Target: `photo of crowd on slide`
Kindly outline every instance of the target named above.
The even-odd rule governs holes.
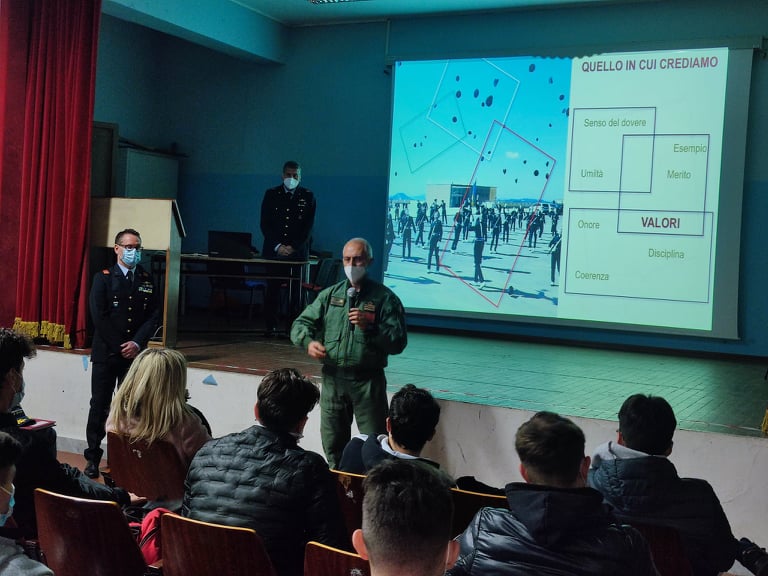
[[[560,274],[562,204],[556,202],[525,205],[467,201],[461,207],[450,209],[445,202],[391,201],[385,224],[385,283],[395,288],[407,307],[443,310],[492,311],[555,317]]]
[[[398,294],[407,310],[452,314],[478,314],[558,317],[565,181],[564,174],[569,115],[570,61],[566,59],[504,58],[396,63],[388,205],[385,217],[384,283]]]

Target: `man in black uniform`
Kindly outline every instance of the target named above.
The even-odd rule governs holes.
[[[453,239],[451,249],[451,253],[455,253],[459,241],[461,236],[462,232],[463,217],[462,210],[458,210],[454,216],[454,222]]]
[[[301,179],[301,167],[296,161],[287,161],[283,167],[283,184],[266,190],[261,208],[261,230],[264,237],[263,254],[264,258],[286,259],[301,261],[309,258],[310,237],[314,222],[316,203],[313,193],[305,187],[298,186]],[[266,335],[271,337],[275,333],[280,302],[280,280],[268,280],[265,304],[265,319]]]
[[[160,322],[160,302],[150,274],[139,265],[141,244],[140,234],[135,229],[126,229],[116,234],[114,249],[118,259],[116,264],[95,274],[90,294],[89,306],[95,329],[91,353],[92,369],[90,409],[86,429],[87,449],[83,452],[87,462],[84,473],[92,479],[99,476],[98,466],[103,453],[101,443],[105,435],[105,425],[115,387],[121,383],[133,359],[143,349],[154,334]]]
[[[551,255],[551,285],[555,287],[555,270],[557,269],[558,276],[560,272],[560,263],[561,243],[562,237],[556,230],[553,232],[553,236],[549,244],[549,252]]]
[[[392,246],[394,242],[395,236],[391,214],[388,214],[385,223],[385,245],[383,265],[383,272],[386,273],[388,268],[390,254]]]
[[[439,214],[437,212],[433,215],[429,235],[428,269],[428,273],[431,273],[431,266],[433,255],[434,255],[436,273],[438,273],[440,268],[439,255],[439,244],[442,239],[443,229]]]
[[[412,233],[415,229],[414,219],[405,209],[401,214],[401,221],[403,221],[402,232],[402,260],[409,259],[411,258],[412,238]]]

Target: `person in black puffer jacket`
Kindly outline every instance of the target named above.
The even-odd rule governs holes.
[[[19,408],[25,389],[23,374],[26,359],[36,356],[36,346],[27,336],[6,328],[0,328],[0,431],[8,433],[21,444],[21,453],[16,462],[14,519],[18,527],[17,535],[35,539],[37,532],[34,489],[41,488],[69,496],[100,500],[114,501],[123,506],[130,504],[130,494],[119,487],[112,488],[88,478],[78,469],[57,461],[57,435],[53,427],[31,430],[19,426],[18,418],[12,411],[13,406]]]
[[[309,539],[340,548],[350,549],[336,495],[335,481],[322,455],[299,448],[298,442],[310,412],[319,400],[318,387],[294,369],[278,369],[267,374],[259,385],[257,403],[255,409],[257,424],[243,431],[209,441],[195,454],[186,479],[182,514],[193,519],[220,524],[252,528],[260,535],[279,576],[302,576],[304,548]]]
[[[658,576],[647,544],[640,534],[632,528],[616,524],[598,492],[584,486],[590,459],[584,456],[585,437],[581,429],[569,420],[550,412],[539,412],[521,426],[516,435],[515,446],[521,462],[520,471],[526,483],[509,483],[506,488],[509,509],[484,508],[479,511],[468,528],[459,536],[460,556],[454,567],[447,572],[447,576],[517,576],[539,574],[550,576]]]

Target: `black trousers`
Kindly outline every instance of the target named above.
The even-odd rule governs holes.
[[[411,233],[409,232],[403,234],[402,239],[402,258],[411,257]],[[407,257],[406,254],[406,249],[407,251]]]
[[[453,238],[452,244],[452,248],[451,249],[455,251],[457,248],[461,233],[461,227],[457,226],[455,230],[455,234]]]
[[[476,240],[474,244],[474,282],[484,282],[484,278],[481,267],[484,248],[485,242]]]
[[[557,273],[560,274],[560,254],[559,250],[552,253],[551,256],[551,283],[555,284],[555,271],[557,268]]]
[[[383,267],[383,271],[386,272],[388,268],[389,261],[391,249],[393,244],[393,240],[385,240],[385,249]]]
[[[265,327],[268,332],[289,332],[293,321],[301,311],[300,308],[300,294],[301,290],[299,286],[293,286],[293,290],[289,291],[286,285],[288,281],[278,280],[268,280],[264,303],[264,315]]]
[[[430,245],[428,255],[428,269],[431,269],[431,265],[434,254],[435,267],[438,272],[440,267],[439,261],[438,242],[436,241],[430,241]]]
[[[115,389],[122,381],[132,361],[125,359],[120,356],[114,356],[103,362],[92,362],[91,394],[90,406],[86,428],[86,438],[88,446],[83,453],[86,459],[97,463],[101,460],[103,453],[101,443],[106,435],[105,426],[111,404],[112,397]]]
[[[283,332],[283,327],[286,334],[290,332],[291,324],[301,311],[301,284],[295,280],[279,279],[268,279],[266,282],[267,286],[264,298],[264,321],[267,332]],[[301,266],[297,263],[290,266],[290,271],[286,273],[287,265],[277,265],[270,267],[266,265],[270,274],[281,275],[289,275],[296,279],[296,267]],[[290,263],[295,259],[285,259]]]

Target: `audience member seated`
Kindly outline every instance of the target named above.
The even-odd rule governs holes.
[[[375,435],[358,435],[352,438],[344,449],[339,466],[339,470],[358,474],[365,474],[372,468],[383,460],[396,458],[421,460],[439,468],[439,463],[420,457],[421,452],[426,442],[433,438],[440,414],[440,408],[429,391],[408,384],[395,393],[391,400],[386,425],[387,434]]]
[[[452,524],[453,506],[451,491],[453,480],[437,469],[409,460],[396,459],[384,461],[370,471],[364,482],[363,519],[362,528],[353,533],[353,545],[360,556],[369,561],[372,576],[442,576],[447,568],[452,566],[458,554],[458,543],[451,540],[450,529]]]
[[[198,414],[186,401],[187,389],[187,361],[183,354],[175,350],[158,348],[148,348],[141,352],[133,361],[113,400],[106,425],[107,431],[116,432],[128,435],[132,440],[145,440],[148,444],[160,439],[175,445],[182,462],[188,467],[197,452],[211,437]]]
[[[4,527],[13,514],[15,501],[15,488],[13,483],[16,469],[15,464],[22,452],[22,446],[15,438],[4,432],[0,432],[0,527]],[[0,537],[0,574],[7,576],[21,575],[28,576],[52,576],[53,572],[43,564],[31,559],[25,554],[24,549],[13,540],[8,538]]]
[[[302,449],[298,445],[310,412],[319,400],[319,388],[295,369],[272,370],[262,380],[258,388],[255,408],[256,426],[207,442],[194,457],[187,476],[182,514],[196,520],[254,529],[262,538],[279,576],[301,576],[303,572],[303,552],[307,541],[314,540],[333,547],[350,549],[336,495],[336,481],[322,455]]]
[[[601,575],[610,576],[657,576],[647,543],[637,531],[630,527],[617,525],[603,503],[600,493],[585,486],[590,459],[584,455],[585,438],[582,430],[571,421],[551,412],[538,412],[516,432],[515,445],[520,461],[520,472],[526,483],[510,483],[505,487],[510,510],[485,507],[479,511],[468,528],[459,536],[460,554],[455,566],[446,573],[451,576],[491,574],[520,575],[545,574],[551,576],[579,574],[583,576]]]
[[[617,441],[610,441],[598,447],[594,453],[588,479],[589,485],[600,491],[606,502],[612,506],[618,519],[629,524],[636,521],[646,524],[668,526],[678,531],[695,576],[714,576],[729,569],[737,558],[752,571],[760,558],[760,549],[748,540],[741,545],[733,536],[728,520],[714,491],[709,483],[702,479],[680,478],[675,467],[668,458],[672,451],[674,431],[677,423],[673,410],[667,401],[661,397],[636,394],[626,399],[619,411],[619,427]],[[761,575],[768,575],[768,560]]]
[[[111,488],[90,479],[79,470],[57,461],[56,431],[53,427],[36,430],[26,430],[18,427],[15,416],[9,412],[11,407],[20,404],[25,388],[23,373],[26,358],[32,358],[36,353],[34,345],[26,336],[5,328],[0,328],[0,430],[8,433],[21,443],[22,451],[16,463],[15,500],[14,518],[22,534],[27,537],[34,537],[36,533],[36,523],[34,503],[34,489],[41,488],[71,496],[103,500],[111,500],[123,505],[131,503],[129,494],[120,488]]]

